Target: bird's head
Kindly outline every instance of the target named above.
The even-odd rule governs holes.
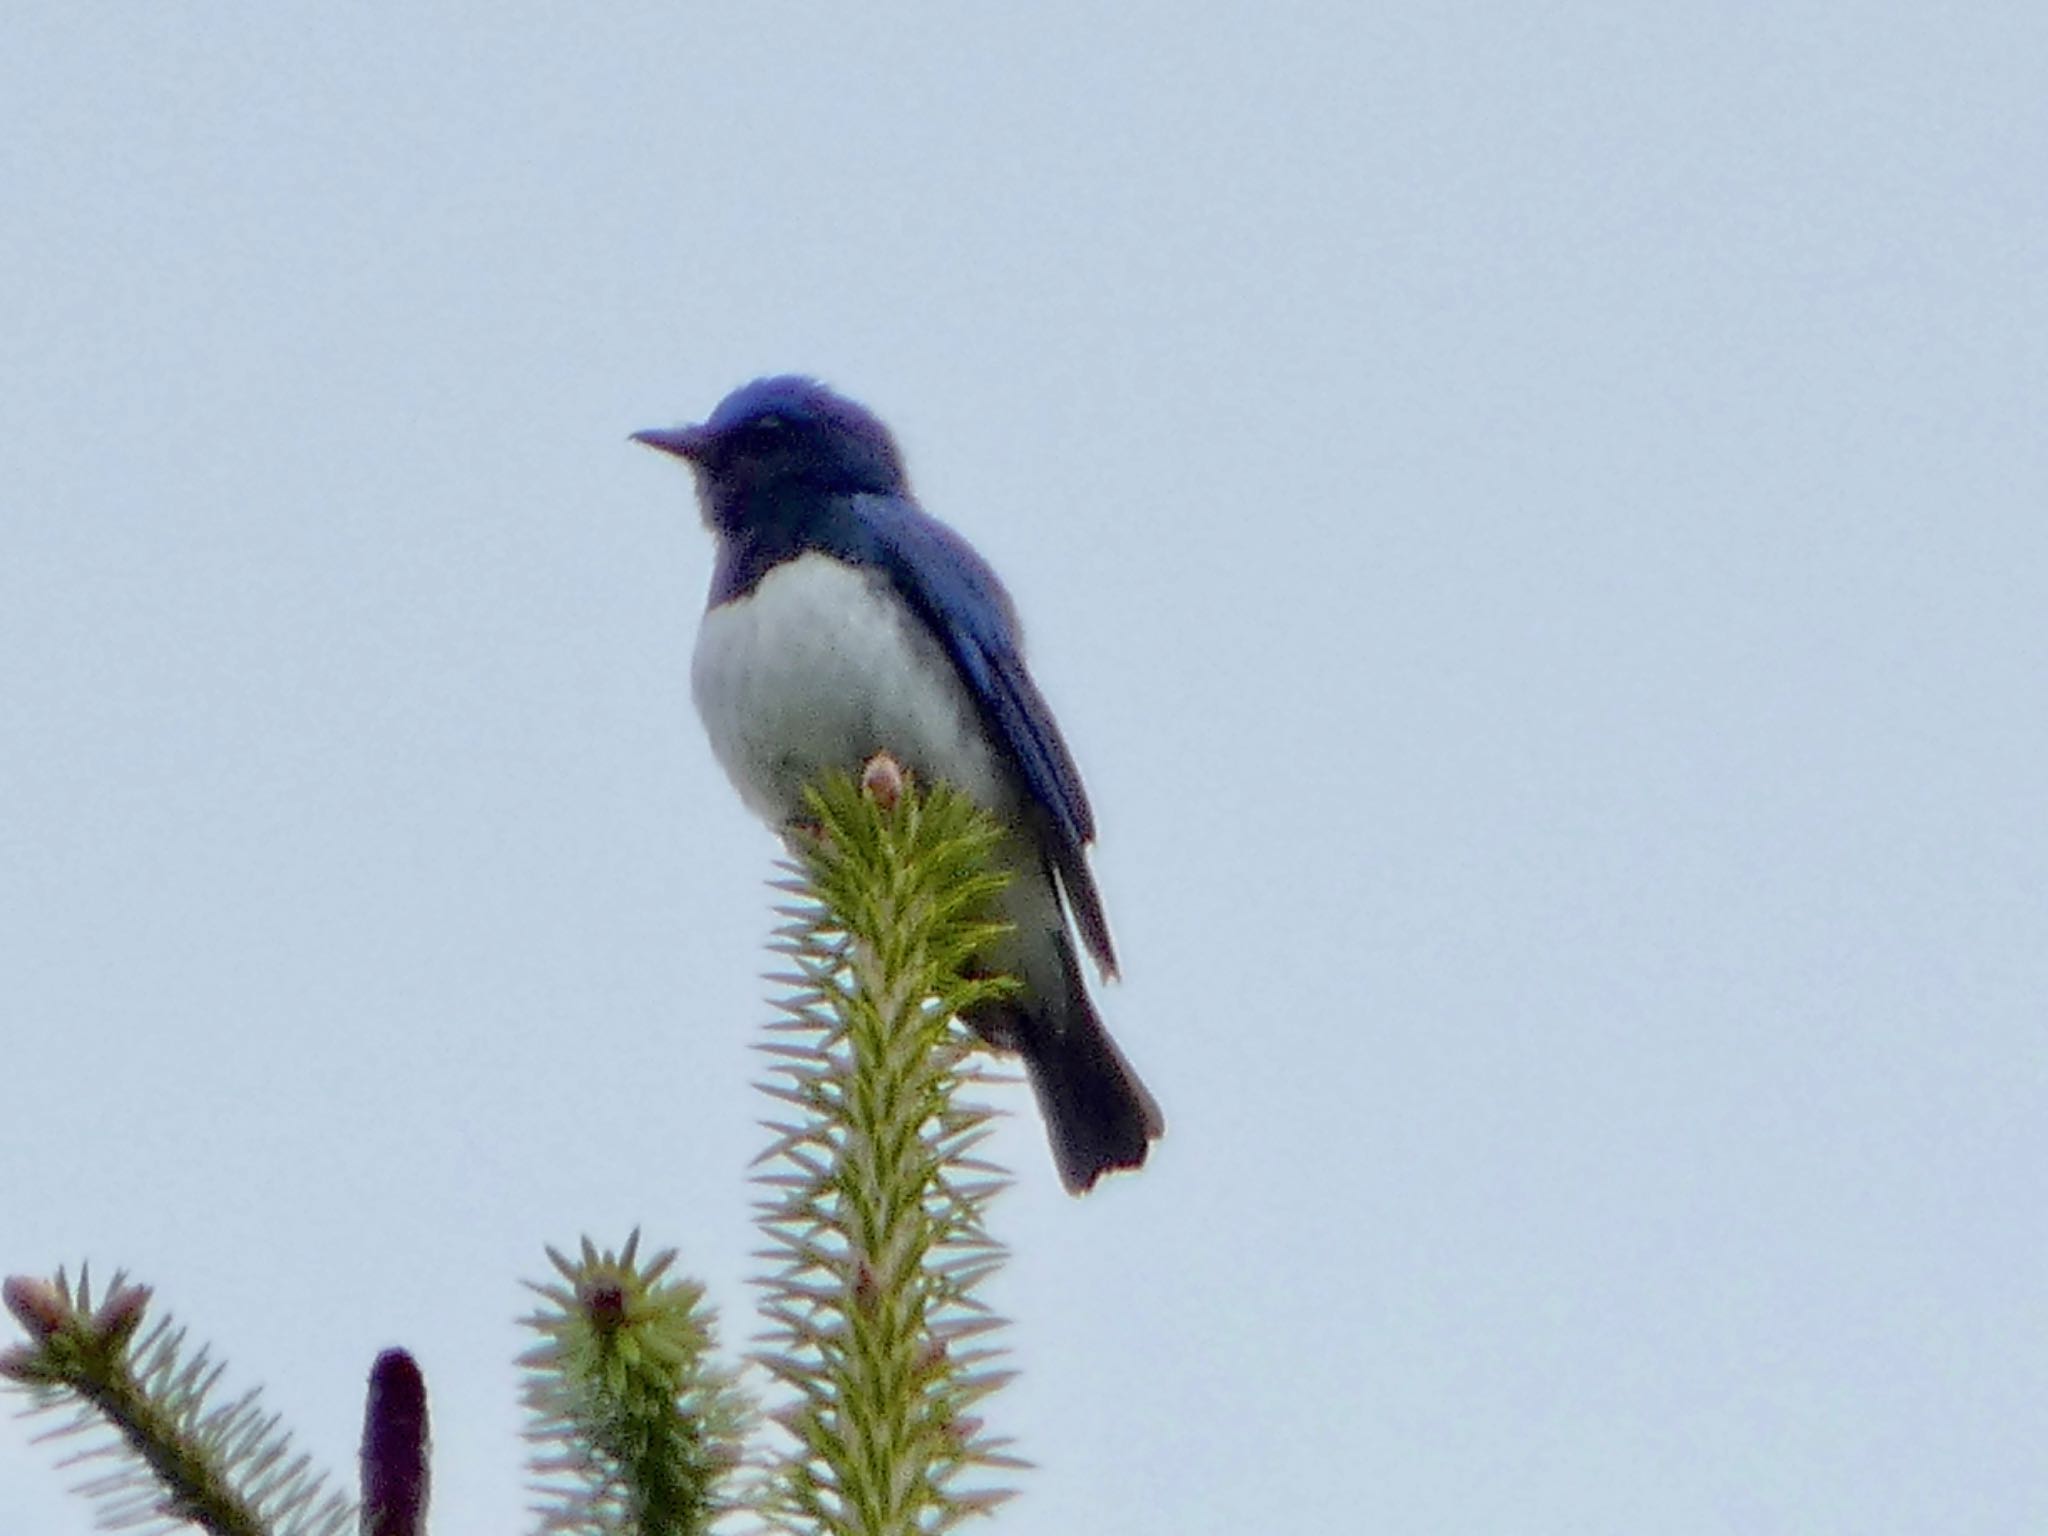
[[[786,375],[758,379],[728,394],[703,424],[635,433],[633,439],[686,460],[695,473],[704,516],[714,528],[733,531],[792,497],[809,492],[825,494],[906,494],[908,487],[899,452],[886,427],[863,407],[810,378]]]

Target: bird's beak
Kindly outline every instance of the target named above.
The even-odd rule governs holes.
[[[697,426],[686,426],[668,429],[653,429],[632,433],[632,440],[694,463],[700,461],[708,445],[708,434],[704,428]]]

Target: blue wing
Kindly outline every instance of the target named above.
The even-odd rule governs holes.
[[[1117,967],[1100,898],[1084,850],[1096,836],[1092,813],[1076,766],[1050,710],[1025,667],[1019,624],[1011,600],[995,573],[962,537],[903,498],[884,496],[857,497],[859,519],[874,541],[874,559],[903,597],[939,637],[980,705],[985,724],[1013,762],[1027,791],[1042,813],[1041,844],[1058,875],[1086,947],[1108,975]]]

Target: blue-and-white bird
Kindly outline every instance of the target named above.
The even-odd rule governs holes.
[[[915,773],[959,787],[1009,829],[1001,854],[1013,871],[1002,914],[1015,930],[982,964],[1018,977],[1022,991],[965,1019],[991,1045],[1023,1055],[1066,1188],[1084,1193],[1108,1170],[1139,1167],[1164,1124],[1156,1104],[1104,1029],[1087,993],[1068,920],[1108,978],[1116,973],[1111,939],[1086,854],[1096,828],[1076,766],[1023,660],[1020,628],[1010,597],[986,562],[957,534],[918,507],[891,434],[869,411],[808,378],[784,376],[760,379],[732,392],[702,425],[637,433],[636,440],[683,458],[693,469],[703,517],[718,541],[715,572],[692,664],[693,694],[715,754],[749,807],[779,829],[802,816],[802,786],[834,767],[858,775],[871,757],[885,751]]]

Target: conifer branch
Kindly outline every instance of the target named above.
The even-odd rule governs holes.
[[[619,1253],[597,1251],[586,1239],[575,1262],[550,1248],[549,1257],[566,1284],[532,1286],[548,1303],[525,1320],[545,1340],[521,1358],[528,1373],[524,1395],[534,1422],[527,1437],[537,1445],[533,1459],[542,1531],[573,1536],[700,1536],[729,1504],[721,1485],[740,1459],[740,1435],[752,1415],[729,1375],[711,1364],[714,1316],[695,1281],[665,1279],[677,1255],[666,1250],[640,1265],[637,1230]]]
[[[253,1390],[223,1405],[208,1405],[224,1371],[203,1348],[187,1357],[184,1331],[166,1318],[141,1331],[151,1292],[117,1274],[95,1310],[89,1274],[84,1268],[74,1289],[61,1269],[52,1282],[15,1277],[4,1283],[5,1302],[30,1338],[0,1354],[0,1376],[28,1390],[31,1413],[75,1409],[72,1419],[45,1434],[48,1439],[110,1427],[115,1432],[67,1458],[66,1465],[105,1459],[117,1464],[80,1487],[99,1503],[102,1525],[162,1530],[186,1521],[218,1536],[340,1536],[354,1520],[354,1507],[344,1496],[328,1491],[305,1455],[294,1456],[277,1414],[265,1415]]]
[[[768,1052],[773,1062],[764,1090],[797,1113],[770,1126],[777,1139],[762,1161],[763,1313],[769,1327],[758,1360],[794,1397],[774,1418],[796,1442],[779,1466],[783,1516],[803,1530],[862,1536],[944,1530],[1008,1497],[986,1474],[1020,1465],[971,1411],[1008,1377],[988,1336],[1000,1325],[974,1291],[1003,1255],[984,1225],[986,1206],[1007,1180],[975,1155],[993,1112],[955,1099],[970,1043],[951,1021],[965,1008],[1011,989],[1009,980],[963,975],[968,960],[1000,932],[989,905],[1005,880],[989,858],[999,833],[986,815],[945,785],[909,792],[894,766],[879,758],[859,788],[842,777],[809,796],[817,834],[799,836],[775,946],[790,962]]]

